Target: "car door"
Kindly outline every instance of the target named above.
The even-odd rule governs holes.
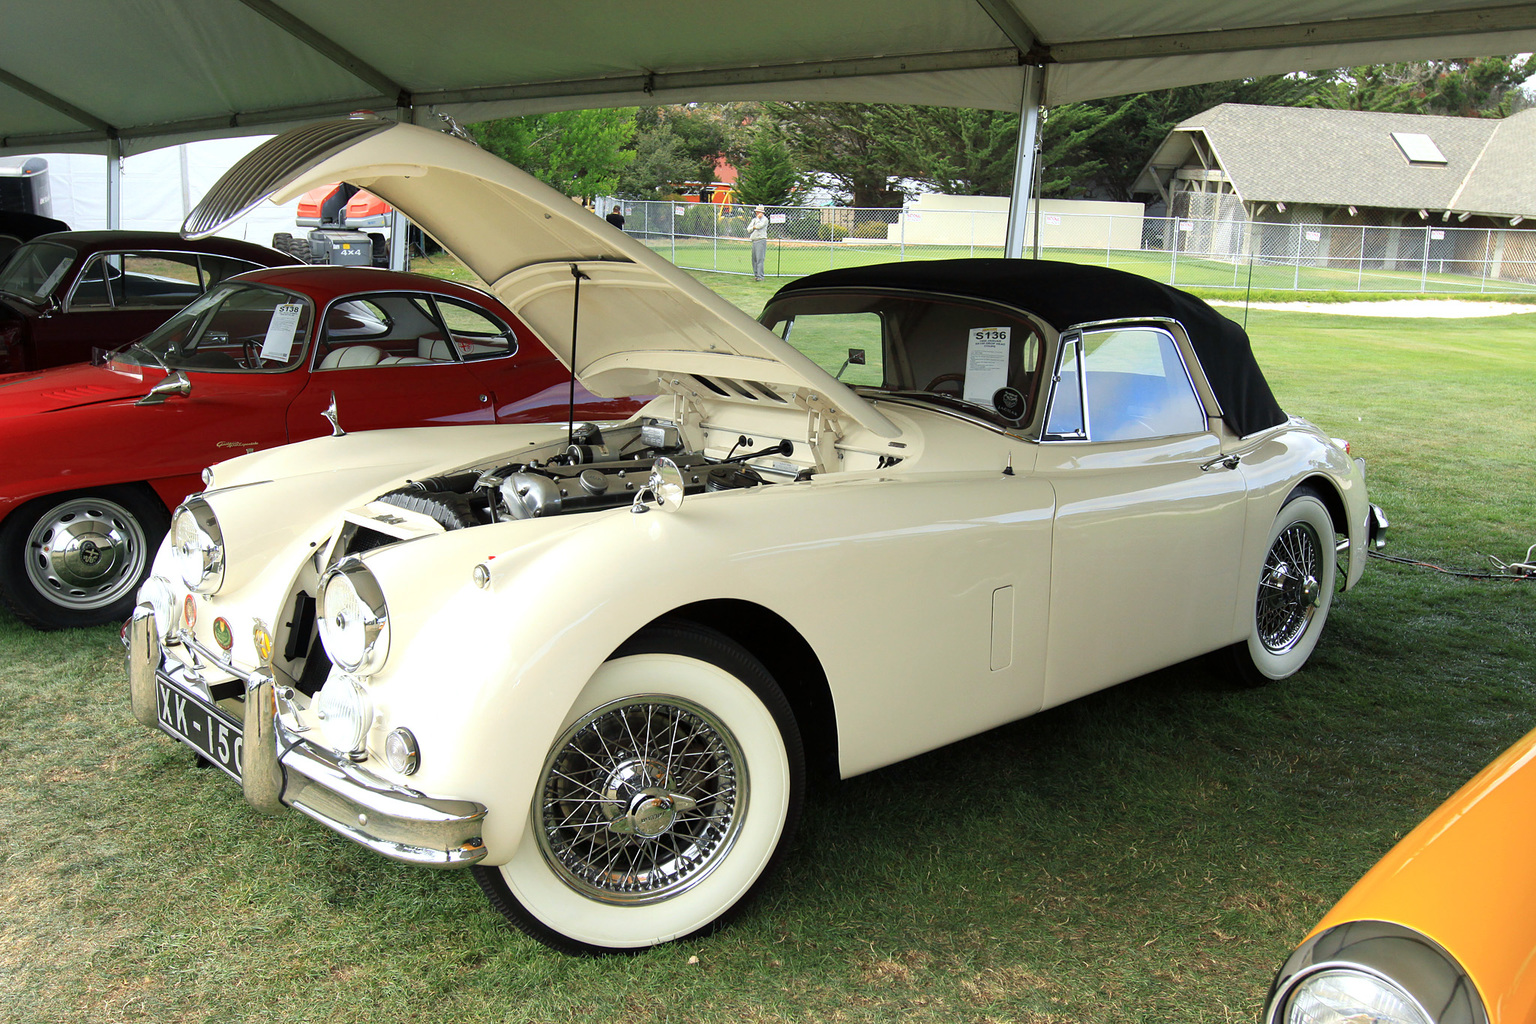
[[[34,330],[36,366],[43,367],[90,360],[94,348],[110,350],[137,339],[169,320],[171,316],[202,294],[208,275],[200,268],[198,253],[131,251],[110,251],[91,255],[61,294],[61,311],[38,319]]]
[[[1231,643],[1231,597],[1238,571],[1245,517],[1246,487],[1240,468],[1222,458],[1221,443],[1189,369],[1194,363],[1182,328],[1173,322],[1090,324],[1063,334],[1035,471],[1051,482],[1056,494],[1052,549],[1051,604],[1046,676],[1046,705],[1052,705]]]
[[[463,359],[443,320],[439,305],[474,309],[468,303],[423,292],[389,292],[354,295],[331,303],[323,318],[308,383],[288,409],[288,428],[291,441],[318,436],[331,430],[322,413],[335,397],[341,428],[350,431],[396,427],[494,422],[495,396]]]
[[[628,397],[605,399],[594,395],[576,382],[573,393],[570,374],[526,325],[507,314],[509,325],[487,309],[447,297],[438,297],[436,305],[454,352],[493,398],[495,420],[501,423],[526,423],[564,420],[570,413],[573,395],[576,419],[625,419],[638,405]]]

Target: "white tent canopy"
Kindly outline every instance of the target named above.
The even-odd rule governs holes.
[[[0,152],[85,151],[120,155],[193,139],[264,133],[318,117],[365,108],[426,124],[441,112],[462,122],[552,109],[736,99],[838,99],[1020,109],[1027,65],[1041,67],[1046,104],[1229,78],[1433,56],[1471,56],[1536,50],[1536,4],[1441,0],[1428,12],[1422,0],[1305,0],[1277,5],[1238,0],[1079,0],[911,0],[873,5],[867,0],[679,0],[663,5],[475,0],[425,4],[417,0],[63,0],[0,0]]]

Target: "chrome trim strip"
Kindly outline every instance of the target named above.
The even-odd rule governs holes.
[[[248,213],[278,191],[327,159],[360,141],[394,126],[395,122],[369,114],[308,124],[276,136],[249,153],[226,172],[186,217],[181,230],[183,237],[194,239],[208,237]]]

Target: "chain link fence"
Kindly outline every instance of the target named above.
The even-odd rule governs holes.
[[[1026,226],[1028,252],[1038,230],[1042,257],[1114,267],[1183,287],[1220,287],[1288,290],[1429,293],[1536,293],[1536,230],[1500,227],[1462,227],[1431,218],[1420,224],[1384,225],[1275,222],[1249,219],[1233,197],[1187,193],[1176,198],[1174,214],[1157,218],[1045,211]],[[792,278],[827,269],[880,262],[1002,255],[1007,214],[993,210],[927,212],[837,207],[775,207],[768,210],[770,225],[766,271],[770,277]],[[626,219],[625,230],[684,269],[750,275],[749,206],[662,201],[603,200],[599,208],[603,213],[618,202]]]

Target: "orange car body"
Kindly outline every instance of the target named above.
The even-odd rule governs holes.
[[[1459,1017],[1428,999],[1419,1000],[1432,1020],[1477,1019],[1477,1008],[1491,1024],[1523,1024],[1536,1018],[1536,862],[1536,815],[1536,731],[1532,731],[1498,757],[1389,851],[1321,920],[1278,976],[1266,1020],[1281,1021],[1287,992],[1307,970],[1320,970],[1325,959],[1348,960],[1349,943],[1334,939],[1334,948],[1319,956],[1316,951],[1356,922],[1386,922],[1428,939],[1459,968],[1461,986],[1471,984],[1472,1017]],[[1417,979],[1400,976],[1392,979],[1412,993]],[[1314,950],[1311,966],[1296,962],[1309,947]]]

